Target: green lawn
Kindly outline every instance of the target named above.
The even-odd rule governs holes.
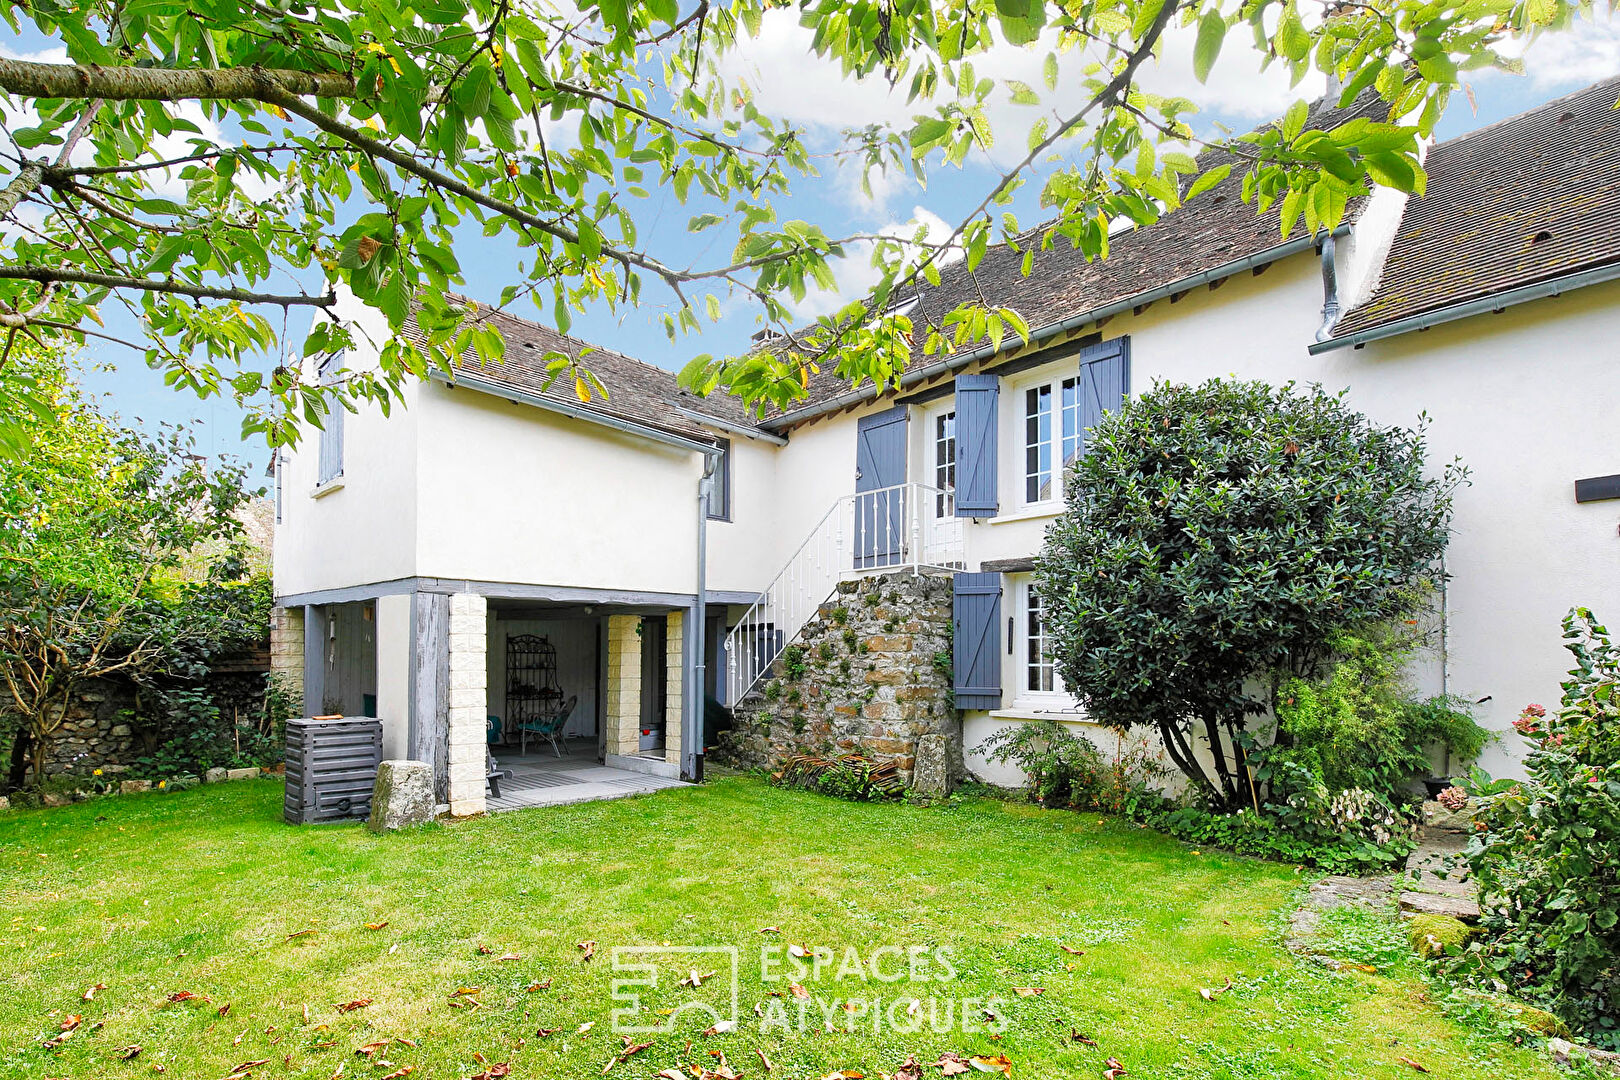
[[[292,827],[280,823],[281,784],[265,780],[0,815],[0,943],[9,959],[0,1000],[0,1077],[153,1077],[219,1080],[251,1060],[255,1077],[374,1078],[457,1080],[508,1063],[513,1077],[596,1077],[624,1046],[612,1029],[613,946],[737,946],[741,959],[738,1029],[705,1036],[693,1009],[675,1015],[676,1032],[634,1037],[652,1046],[613,1066],[611,1076],[641,1077],[692,1064],[764,1077],[763,1050],[779,1078],[820,1078],[836,1070],[892,1073],[911,1053],[926,1064],[948,1051],[1010,1059],[1013,1077],[1099,1076],[1113,1056],[1136,1078],[1415,1077],[1404,1057],[1449,1080],[1554,1076],[1535,1055],[1464,1032],[1429,1004],[1408,965],[1384,974],[1337,974],[1297,961],[1278,946],[1279,925],[1303,879],[1291,868],[1189,849],[1158,835],[1084,815],[972,799],[942,808],[857,805],[729,777],[703,787],[620,801],[516,812],[377,838],[358,826]],[[718,973],[695,988],[677,985],[669,966],[633,1018],[654,1026],[690,1000],[723,1006],[730,990],[723,956],[700,954],[674,966]],[[827,949],[837,962],[793,991],[787,945]],[[764,981],[760,946],[774,946],[781,980]],[[72,1013],[84,1020],[60,1047],[44,1048]],[[920,975],[955,978],[889,982],[913,955]],[[988,1032],[982,1003],[991,1000],[1002,1034]],[[1233,985],[1207,1002],[1198,990]]]

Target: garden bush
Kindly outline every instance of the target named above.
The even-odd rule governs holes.
[[[1017,765],[1028,778],[1027,792],[1032,800],[1048,806],[1143,816],[1162,807],[1166,800],[1154,790],[1153,782],[1164,775],[1164,768],[1139,753],[1120,752],[1110,762],[1092,740],[1072,733],[1051,719],[1011,724],[990,735],[981,745],[989,761]]]
[[[1481,891],[1483,939],[1460,964],[1460,970],[1489,988],[1508,991],[1547,1007],[1592,1039],[1611,1047],[1620,1045],[1620,696],[1620,649],[1587,609],[1574,609],[1564,620],[1564,639],[1577,664],[1563,684],[1562,705],[1554,712],[1531,704],[1513,725],[1530,747],[1524,764],[1529,780],[1488,799],[1465,857]]]

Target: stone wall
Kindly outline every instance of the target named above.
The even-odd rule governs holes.
[[[305,644],[304,612],[302,608],[288,608],[277,606],[272,608],[270,618],[270,657],[271,669],[278,674],[295,701],[302,703],[304,684]]]
[[[928,734],[947,737],[950,774],[962,775],[961,725],[951,697],[952,580],[948,577],[901,572],[846,580],[795,640],[776,660],[771,671],[735,708],[733,728],[720,736],[717,758],[723,763],[748,768],[776,768],[791,754],[808,754],[823,757],[857,753],[875,760],[892,760],[909,785],[916,760],[918,739]]]

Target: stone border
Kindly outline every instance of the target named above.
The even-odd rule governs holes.
[[[38,809],[58,808],[100,797],[186,790],[197,785],[257,779],[267,776],[282,777],[280,769],[249,767],[237,769],[216,768],[208,770],[202,779],[188,773],[155,781],[142,779],[79,778],[89,782],[90,787],[40,792],[24,791],[29,800],[38,799]],[[0,796],[0,812],[34,807],[13,806],[11,797]]]

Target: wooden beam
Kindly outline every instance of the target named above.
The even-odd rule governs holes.
[[[412,596],[408,750],[411,759],[429,763],[432,767],[436,801],[443,803],[449,800],[449,731],[448,718],[449,696],[449,622],[450,597],[446,594],[419,592]]]

